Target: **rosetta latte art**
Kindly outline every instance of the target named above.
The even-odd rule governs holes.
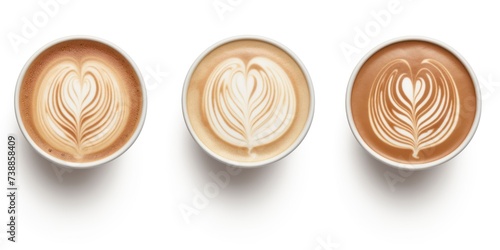
[[[460,103],[456,84],[452,76],[446,68],[436,60],[426,59],[422,61],[417,72],[413,72],[408,61],[401,59],[397,59],[387,64],[377,75],[370,93],[368,107],[370,124],[378,138],[387,144],[397,148],[413,150],[412,157],[418,159],[421,150],[439,145],[448,138],[455,128],[459,119]]]
[[[73,152],[75,156],[99,150],[99,145],[109,144],[111,139],[115,137],[125,116],[125,109],[121,108],[123,97],[114,72],[105,64],[97,60],[86,60],[81,63],[70,59],[65,59],[52,67],[43,75],[36,105],[38,121],[46,139],[63,148],[68,152]]]
[[[203,98],[204,111],[211,128],[221,139],[230,144],[247,149],[250,155],[253,148],[271,143],[281,137],[290,126],[296,110],[296,99],[291,81],[285,71],[276,63],[264,57],[255,57],[246,64],[240,58],[229,58],[217,65],[207,80]]]

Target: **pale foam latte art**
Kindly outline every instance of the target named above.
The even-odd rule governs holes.
[[[246,63],[238,57],[228,58],[217,65],[207,80],[204,91],[202,105],[210,126],[217,136],[229,144],[247,149],[249,155],[253,154],[251,149],[271,143],[281,137],[290,127],[296,111],[296,98],[291,80],[285,71],[276,63],[266,57],[256,56]]]
[[[47,71],[41,78],[40,88],[36,100],[36,121],[40,130],[46,141],[50,141],[54,147],[64,149],[75,157],[99,151],[114,141],[119,135],[128,116],[128,109],[123,107],[123,100],[127,94],[121,90],[118,80],[119,76],[105,63],[96,58],[90,58],[80,61],[70,58],[63,58],[51,67]]]
[[[373,130],[379,139],[385,143],[394,147],[411,150],[413,158],[418,159],[421,150],[439,145],[447,139],[453,132],[458,123],[460,112],[460,100],[456,84],[450,72],[438,61],[431,59],[425,59],[421,61],[419,68],[416,72],[412,71],[410,64],[405,59],[395,59],[384,66],[374,80],[373,86],[370,92],[368,104],[369,121]]]

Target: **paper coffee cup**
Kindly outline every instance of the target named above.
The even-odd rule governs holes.
[[[297,56],[284,46],[267,38],[251,36],[242,36],[227,39],[214,44],[198,57],[187,74],[184,86],[182,102],[184,118],[189,132],[204,151],[219,161],[238,167],[258,167],[277,161],[292,152],[305,137],[312,121],[314,110],[314,93],[312,83],[306,69]]]
[[[42,47],[27,61],[19,76],[15,93],[15,111],[18,124],[24,136],[31,146],[43,157],[60,166],[75,168],[89,168],[109,162],[124,153],[134,142],[139,135],[145,121],[147,101],[145,85],[139,70],[130,57],[117,46],[98,38],[82,36],[58,39]]]
[[[481,110],[481,95],[477,80],[472,69],[462,56],[448,45],[433,39],[418,37],[403,37],[383,43],[369,52],[355,68],[348,86],[346,100],[346,111],[349,124],[356,139],[375,158],[391,166],[407,169],[424,169],[441,164],[451,159],[462,151],[471,140],[478,126]]]

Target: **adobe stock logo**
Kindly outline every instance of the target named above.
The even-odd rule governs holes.
[[[230,12],[234,11],[236,7],[240,5],[243,1],[244,0],[215,0],[213,3],[214,10],[215,10],[218,15],[220,20],[223,21],[225,20],[225,15],[229,12]]]
[[[234,167],[227,165],[225,169],[217,172],[210,171],[209,176],[211,180],[205,184],[201,190],[197,188],[193,189],[194,194],[191,200],[191,204],[182,203],[178,205],[178,209],[180,213],[186,224],[190,224],[191,220],[194,215],[199,215],[201,211],[207,208],[210,204],[210,200],[215,199],[220,193],[223,190],[230,184],[232,178],[240,174],[243,169]]]
[[[370,20],[363,25],[354,27],[354,36],[348,42],[342,41],[339,46],[342,53],[345,58],[349,63],[357,56],[361,54],[363,49],[369,46],[373,39],[382,33],[383,29],[389,27],[395,17],[403,12],[404,8],[403,4],[406,2],[410,2],[413,0],[390,0],[387,4],[384,9],[370,11]]]
[[[21,26],[19,30],[15,32],[11,32],[7,33],[7,38],[16,53],[18,53],[20,49],[21,45],[25,45],[29,43],[29,40],[37,36],[40,30],[45,27],[50,23],[50,19],[55,17],[60,11],[61,7],[69,2],[69,0],[41,0],[37,2],[40,9],[33,13],[31,17],[29,18],[25,16],[21,18]]]
[[[342,245],[331,235],[326,235],[326,237],[324,237],[320,236],[316,237],[316,241],[317,245],[314,249],[315,250],[333,250],[341,248]]]
[[[165,70],[162,64],[154,64],[154,66],[152,65],[148,65],[144,68],[143,69],[143,76],[145,85],[147,90],[151,91],[155,90],[161,86],[165,85],[166,81],[170,75],[170,72],[167,70]]]

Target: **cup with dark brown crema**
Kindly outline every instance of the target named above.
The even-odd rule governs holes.
[[[426,38],[400,38],[378,46],[362,60],[353,72],[347,91],[346,106],[348,119],[352,132],[363,147],[376,158],[392,166],[409,169],[422,169],[438,165],[447,161],[462,151],[473,137],[479,122],[481,103],[479,87],[475,76],[470,66],[455,50],[440,42]]]
[[[115,45],[100,39],[89,37],[70,37],[57,40],[43,47],[30,58],[23,69],[18,80],[15,96],[16,117],[20,128],[28,142],[43,156],[52,162],[62,166],[77,168],[93,167],[111,161],[126,151],[133,143],[141,131],[146,115],[146,93],[143,81],[139,71],[129,56]]]
[[[219,42],[208,49],[195,61],[186,78],[183,93],[183,112],[186,124],[195,141],[209,154],[218,160],[239,167],[253,167],[262,166],[276,161],[286,156],[298,146],[305,136],[311,124],[314,110],[314,96],[312,84],[306,69],[300,61],[289,49],[269,39],[260,37],[236,37]]]

